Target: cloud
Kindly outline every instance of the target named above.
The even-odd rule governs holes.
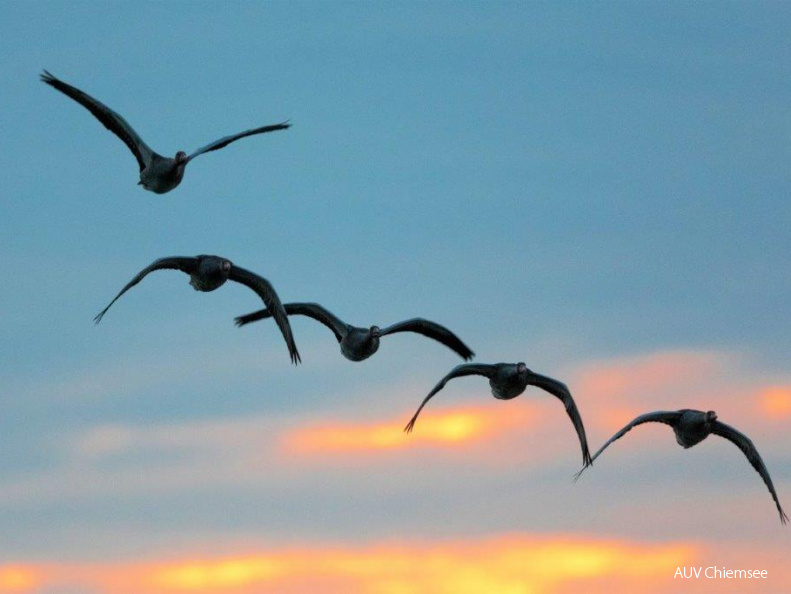
[[[63,463],[47,470],[8,478],[0,484],[0,502],[30,505],[38,501],[124,494],[156,494],[210,485],[269,489],[282,480],[304,482],[306,467],[333,469],[375,465],[382,472],[419,459],[422,469],[442,464],[445,474],[475,468],[480,472],[506,474],[511,470],[563,465],[575,470],[579,454],[577,438],[558,400],[532,387],[520,399],[504,402],[489,398],[479,405],[450,406],[442,401],[424,410],[412,434],[405,434],[402,427],[414,411],[400,406],[398,413],[384,418],[379,410],[355,412],[342,419],[318,410],[309,415],[275,417],[268,414],[152,425],[118,424],[99,425],[71,437],[57,447]],[[701,405],[704,409],[715,393],[719,399],[716,409],[724,420],[748,434],[763,432],[755,441],[770,468],[774,468],[772,450],[788,448],[781,423],[766,424],[767,414],[779,419],[788,404],[790,391],[780,383],[764,386],[759,373],[745,372],[735,356],[711,351],[666,351],[653,354],[585,363],[568,373],[568,380],[586,425],[589,442],[593,449],[622,425],[647,410]],[[665,455],[674,445],[670,433],[661,446],[644,436],[652,431],[646,428],[640,437],[630,439],[631,462],[638,463],[644,449],[653,447],[653,457]],[[385,400],[403,402],[414,390],[396,386],[384,389]]]
[[[265,591],[290,592],[337,592],[478,594],[482,592],[504,592],[542,594],[584,589],[587,582],[642,589],[639,585],[671,576],[676,567],[692,563],[699,555],[697,545],[679,542],[657,544],[571,535],[540,535],[510,534],[472,540],[440,541],[395,541],[358,545],[338,544],[279,547],[227,556],[161,561],[74,565],[42,565],[35,568],[44,589],[81,587],[89,591],[120,593],[144,591],[151,594],[179,592],[218,592],[249,593]]]
[[[791,416],[791,387],[787,386],[771,386],[759,391],[756,395],[755,400],[757,401],[759,410],[763,413],[768,420],[775,421],[787,421]]]
[[[406,411],[386,421],[329,421],[316,418],[304,420],[260,414],[251,416],[144,426],[128,424],[100,425],[70,437],[58,448],[65,460],[61,465],[0,483],[0,501],[6,505],[110,495],[153,494],[207,485],[264,487],[273,481],[293,474],[302,465],[334,466],[341,460],[347,465],[378,464],[375,457],[381,454],[412,457],[424,454],[427,450],[466,453],[459,462],[492,465],[482,454],[503,446],[514,434],[532,430],[540,413],[533,407],[493,402],[489,407],[440,407],[425,412],[412,435],[402,430],[412,411]],[[519,461],[536,453],[526,449],[518,454]],[[500,456],[497,464],[501,466],[514,457]],[[471,456],[469,447],[478,453]],[[563,408],[556,407],[559,417]]]
[[[573,371],[578,390],[584,390],[585,394],[595,399],[641,397],[646,393],[666,392],[675,389],[684,389],[708,379],[721,372],[733,357],[724,353],[712,351],[694,351],[674,350],[648,354],[585,362]]]
[[[706,542],[675,539],[661,542],[571,533],[562,534],[503,533],[475,538],[455,539],[378,540],[366,543],[308,542],[277,546],[259,545],[232,553],[149,557],[143,560],[78,563],[48,563],[0,566],[0,592],[19,593],[75,591],[114,594],[160,594],[218,592],[240,594],[267,592],[294,594],[310,592],[392,594],[478,594],[485,592],[524,594],[560,594],[584,591],[591,594],[630,591],[652,594],[678,590],[690,593],[760,591],[773,592],[786,591],[791,582],[791,569],[787,562],[787,551],[747,541]],[[685,580],[675,577],[678,569],[690,567],[767,570],[766,580]]]
[[[84,405],[119,400],[148,393],[172,392],[176,390],[215,385],[224,386],[230,382],[253,381],[264,371],[276,372],[282,368],[283,349],[278,344],[239,344],[224,335],[208,345],[177,345],[168,350],[167,356],[135,353],[116,353],[113,359],[95,361],[89,366],[19,379],[6,385],[6,392],[16,396],[13,400],[24,403],[39,402],[54,404]]]
[[[406,450],[429,446],[442,447],[454,447],[486,440],[501,431],[510,431],[516,427],[525,428],[533,423],[536,415],[524,408],[465,407],[423,413],[412,434],[404,433],[407,416],[382,422],[334,423],[318,423],[301,425],[283,436],[282,443],[285,450],[300,455],[333,454],[375,452],[382,450]]]
[[[659,409],[693,408],[703,394],[724,383],[726,377],[732,377],[728,370],[734,363],[736,357],[730,354],[713,351],[691,351],[677,350],[585,362],[570,372],[570,385],[577,399],[582,402],[596,402],[595,406],[586,406],[584,419],[589,425],[610,429],[618,428],[639,414]]]
[[[20,565],[0,565],[0,593],[27,592],[31,592],[40,585],[40,578],[38,572],[34,569]]]
[[[785,445],[779,421],[791,417],[791,388],[774,381],[767,381],[767,372],[732,353],[705,350],[695,351],[678,350],[653,353],[584,363],[571,371],[569,383],[582,412],[589,438],[594,442],[608,437],[638,415],[657,410],[674,410],[685,408],[716,411],[722,420],[747,433],[756,432],[771,438],[772,445]]]
[[[164,424],[149,426],[115,424],[101,425],[67,438],[59,447],[65,455],[63,463],[45,471],[20,476],[0,484],[0,502],[8,505],[67,499],[80,499],[110,495],[151,494],[163,493],[205,485],[249,485],[261,480],[265,468],[277,468],[278,462],[272,455],[272,442],[279,419],[266,415],[257,415],[252,417]]]

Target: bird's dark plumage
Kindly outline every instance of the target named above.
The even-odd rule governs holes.
[[[566,385],[559,381],[533,372],[523,363],[514,364],[500,363],[495,365],[477,364],[467,364],[457,366],[438,383],[424,399],[411,419],[404,429],[407,433],[411,432],[422,409],[432,397],[445,387],[448,381],[455,378],[471,375],[480,375],[488,378],[493,395],[499,399],[512,399],[521,394],[530,385],[538,387],[560,399],[564,404],[568,415],[571,420],[579,439],[584,465],[592,463],[582,420],[572,396]]]
[[[770,492],[783,524],[788,523],[788,517],[782,508],[780,502],[768,471],[752,441],[746,436],[732,427],[717,420],[717,415],[712,411],[705,412],[691,409],[682,409],[677,411],[660,411],[644,414],[637,417],[612,436],[593,456],[593,461],[611,444],[622,437],[633,428],[641,424],[652,422],[658,422],[668,425],[673,428],[678,444],[685,448],[693,447],[702,441],[711,433],[729,440],[737,446],[744,454],[752,466],[759,474]],[[575,480],[579,478],[585,467],[575,475]]]
[[[444,377],[440,381],[423,400],[415,413],[404,429],[406,433],[411,433],[418,417],[423,408],[431,398],[444,388],[448,381],[455,378],[471,375],[480,375],[491,379],[496,369],[496,365],[482,364],[464,364],[456,367]]]
[[[288,303],[283,306],[288,315],[302,315],[313,319],[323,324],[333,332],[339,343],[348,331],[349,325],[343,322],[325,308],[316,303]],[[272,317],[271,311],[267,308],[245,315],[235,318],[236,325],[240,327],[253,322]]]
[[[420,334],[439,342],[452,350],[465,360],[471,360],[474,356],[474,352],[469,349],[457,336],[445,327],[434,322],[421,318],[413,318],[381,329],[381,336],[402,332],[412,332]]]
[[[292,362],[296,364],[301,360],[295,344],[286,311],[272,285],[264,278],[238,266],[232,266],[229,279],[242,284],[253,290],[262,300],[267,307],[267,310],[272,312],[276,323],[287,343]]]
[[[259,127],[224,137],[198,149],[188,156],[182,151],[178,151],[174,158],[164,157],[151,149],[122,116],[101,102],[79,89],[60,80],[45,70],[41,76],[41,80],[84,106],[108,129],[116,135],[126,144],[137,160],[140,172],[140,179],[138,183],[146,189],[160,194],[168,192],[178,186],[182,181],[186,165],[193,159],[202,154],[220,149],[244,137],[290,128],[291,124],[287,122]]]
[[[46,70],[39,76],[43,82],[58,90],[79,103],[87,109],[109,130],[121,139],[133,154],[138,162],[141,173],[147,167],[154,153],[122,116],[110,108],[86,93],[60,80]]]
[[[414,332],[433,339],[448,347],[467,361],[475,355],[454,333],[439,324],[421,318],[417,318],[398,323],[383,329],[373,326],[369,328],[356,327],[344,322],[318,303],[288,303],[283,306],[288,315],[302,315],[312,318],[332,330],[341,347],[343,354],[352,361],[360,361],[370,357],[378,350],[380,337],[399,332]],[[235,321],[239,327],[253,322],[271,317],[271,313],[266,308],[252,313],[237,317]]]
[[[284,122],[277,124],[264,126],[227,136],[198,149],[188,156],[189,161],[202,154],[221,149],[230,144],[242,138],[259,134],[288,129],[292,125],[288,122]]]
[[[656,422],[674,426],[676,422],[680,419],[681,413],[677,411],[657,411],[639,416],[625,426],[609,439],[592,457],[591,461],[593,461],[613,442],[619,439],[636,426],[649,422]],[[576,475],[577,479],[581,474],[583,469]]]
[[[764,463],[752,441],[745,435],[734,428],[718,421],[714,421],[711,432],[730,441],[740,449],[754,469],[758,472],[769,491],[777,508],[782,524],[788,523],[788,517],[782,508],[777,494],[768,471]]]
[[[128,283],[123,288],[101,312],[94,317],[94,321],[96,324],[100,323],[103,317],[114,303],[126,292],[140,282],[150,273],[157,270],[168,269],[179,270],[191,276],[197,269],[199,259],[195,257],[165,257],[157,260],[147,267],[142,270]]]
[[[272,285],[266,279],[243,268],[236,266],[227,259],[217,256],[200,255],[196,257],[170,257],[158,259],[138,273],[94,319],[97,325],[109,309],[124,293],[141,281],[151,272],[162,269],[171,269],[183,271],[190,276],[190,283],[197,291],[212,292],[229,280],[245,285],[256,293],[262,300],[269,310],[274,311],[275,320],[287,344],[292,362],[296,364],[301,361],[291,330],[286,313]]]

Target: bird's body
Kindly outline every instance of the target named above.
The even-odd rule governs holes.
[[[293,337],[286,313],[273,287],[266,279],[235,265],[229,259],[212,255],[201,255],[194,257],[168,257],[157,260],[136,275],[95,318],[95,323],[99,323],[110,308],[123,294],[141,281],[150,273],[156,270],[167,269],[179,270],[189,275],[191,287],[201,292],[211,292],[219,288],[229,280],[242,284],[253,290],[274,313],[275,320],[286,342],[293,363],[298,363],[300,359]]]
[[[493,396],[498,399],[503,400],[509,400],[518,396],[523,393],[529,384],[529,375],[526,373],[520,373],[517,364],[499,364],[491,378],[489,378],[489,382]]]
[[[379,332],[374,332],[370,329],[366,328],[350,326],[344,336],[339,342],[342,354],[349,360],[357,362],[365,360],[377,352],[380,344],[380,337]]]
[[[210,292],[216,290],[226,283],[229,277],[231,268],[224,265],[225,259],[217,256],[211,256],[203,255],[198,257],[198,262],[194,271],[190,273],[190,284],[196,291],[205,292]]]
[[[707,421],[706,413],[700,411],[685,409],[678,420],[672,427],[678,444],[687,449],[703,441],[711,432],[711,423]]]
[[[140,172],[138,184],[145,189],[158,194],[164,194],[176,188],[182,181],[186,166],[192,159],[204,153],[220,149],[235,141],[248,136],[290,128],[290,124],[286,122],[256,128],[222,138],[198,149],[189,155],[182,151],[178,151],[173,158],[162,156],[150,148],[123,117],[104,104],[81,90],[58,79],[45,70],[40,79],[79,103],[88,110],[108,129],[123,141],[136,158]]]
[[[416,412],[405,428],[405,432],[411,432],[422,409],[432,397],[445,387],[448,381],[455,378],[471,375],[480,375],[488,378],[492,393],[495,398],[502,400],[510,400],[522,394],[528,386],[536,386],[555,396],[564,403],[566,411],[574,426],[580,443],[584,466],[592,463],[582,420],[572,396],[567,386],[558,380],[532,372],[525,364],[520,362],[516,364],[505,363],[491,364],[467,364],[457,366],[437,384],[421,403]]]
[[[668,425],[673,429],[677,443],[686,449],[693,447],[707,438],[711,434],[717,435],[730,441],[739,448],[762,479],[770,492],[780,516],[781,522],[785,524],[788,518],[781,506],[775,489],[768,471],[752,441],[748,437],[732,427],[717,420],[717,414],[713,411],[702,411],[691,409],[682,409],[677,411],[659,411],[645,414],[637,417],[611,437],[593,456],[592,461],[602,454],[605,449],[611,444],[622,437],[635,426],[650,422],[656,422]],[[585,468],[577,472],[576,479],[580,476]]]
[[[148,164],[140,173],[140,181],[138,182],[144,189],[159,194],[163,194],[168,192],[178,186],[181,182],[184,175],[186,164],[185,162],[180,162],[175,158],[169,158],[154,154]]]
[[[372,356],[379,349],[381,337],[389,334],[408,331],[418,333],[433,339],[448,347],[466,360],[470,359],[475,355],[458,337],[445,327],[425,319],[415,318],[383,328],[372,326],[368,328],[355,326],[345,323],[321,305],[314,303],[288,303],[283,306],[288,315],[304,315],[320,322],[332,330],[340,346],[341,353],[349,360],[356,362],[362,361]],[[271,316],[270,312],[265,309],[235,318],[237,325],[242,326]]]

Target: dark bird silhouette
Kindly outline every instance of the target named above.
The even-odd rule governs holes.
[[[190,283],[196,291],[207,292],[214,291],[229,280],[243,284],[254,291],[262,300],[269,310],[274,312],[274,318],[287,344],[292,362],[296,364],[301,360],[295,344],[287,316],[282,304],[272,285],[265,279],[236,265],[224,258],[212,255],[200,255],[196,257],[169,257],[158,259],[138,273],[94,319],[95,323],[99,323],[110,308],[122,295],[141,281],[151,272],[163,269],[180,270],[190,276]]]
[[[289,303],[284,305],[285,311],[289,315],[303,315],[318,321],[332,330],[340,345],[342,354],[351,361],[362,361],[376,353],[379,347],[381,337],[398,332],[414,332],[436,340],[454,351],[466,361],[475,355],[454,333],[439,324],[420,318],[415,318],[380,329],[377,325],[366,328],[349,325],[338,318],[322,306],[315,303]],[[235,318],[238,327],[273,316],[268,308]]]
[[[466,364],[457,366],[439,382],[425,398],[405,428],[405,432],[411,432],[422,409],[433,396],[443,389],[447,382],[454,378],[471,375],[480,375],[488,378],[492,393],[496,399],[507,400],[512,399],[523,393],[527,386],[535,386],[542,389],[558,398],[564,403],[566,411],[574,426],[580,442],[584,466],[592,463],[582,420],[568,387],[560,381],[533,372],[522,362],[515,364],[502,363],[494,364]]]
[[[193,159],[202,154],[220,149],[235,141],[245,137],[289,128],[290,124],[286,122],[256,128],[222,138],[198,149],[189,156],[183,151],[178,151],[173,158],[161,156],[149,147],[122,116],[86,93],[60,80],[45,70],[41,76],[41,80],[79,103],[87,109],[109,130],[121,139],[134,155],[139,165],[140,177],[138,184],[151,191],[160,194],[166,193],[178,186],[182,180],[186,165]]]
[[[732,427],[717,420],[717,414],[713,411],[704,412],[690,409],[684,409],[676,411],[659,411],[645,414],[637,417],[614,435],[596,452],[592,459],[594,460],[612,443],[622,437],[634,427],[641,424],[651,422],[663,423],[672,427],[675,434],[677,443],[686,449],[694,446],[704,440],[711,434],[715,434],[732,442],[743,452],[752,466],[760,475],[768,488],[775,503],[782,523],[787,523],[788,517],[783,510],[780,503],[769,473],[752,441],[746,436]],[[584,468],[577,473],[575,480],[582,474]]]

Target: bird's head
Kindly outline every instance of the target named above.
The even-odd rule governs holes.
[[[232,267],[232,263],[228,260],[222,260],[220,267],[221,270],[224,275],[228,275],[230,272]]]
[[[711,423],[717,420],[717,416],[716,412],[712,411],[708,411],[707,413],[706,411],[705,418],[707,423]]]
[[[374,325],[370,327],[370,333],[373,338],[377,338],[378,339],[381,335],[381,331],[379,327]]]
[[[529,370],[524,362],[519,362],[516,367],[518,375],[523,375],[528,374]]]
[[[187,155],[184,151],[178,151],[175,156],[175,161],[177,165],[184,165],[186,164],[188,160]]]

